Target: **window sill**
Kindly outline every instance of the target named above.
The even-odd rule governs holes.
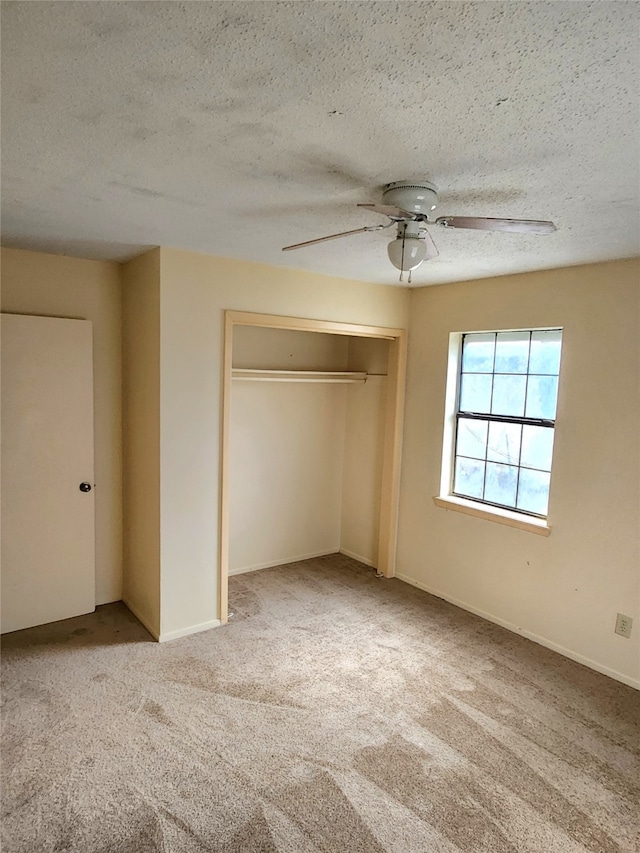
[[[532,533],[548,537],[552,532],[545,519],[538,519],[515,512],[485,505],[481,505],[473,501],[451,496],[435,496],[433,499],[436,506],[469,515],[489,521],[517,528]]]

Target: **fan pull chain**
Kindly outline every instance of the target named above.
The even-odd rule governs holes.
[[[408,282],[408,284],[411,284],[412,282],[412,271],[409,271]]]

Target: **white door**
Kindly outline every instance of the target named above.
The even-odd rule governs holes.
[[[95,610],[95,544],[94,525],[92,325],[89,321],[3,314],[1,333],[2,379],[2,547],[1,620],[3,633],[87,613]]]

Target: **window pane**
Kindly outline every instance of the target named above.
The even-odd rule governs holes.
[[[464,337],[462,368],[463,372],[480,372],[491,373],[493,369],[493,365],[495,341],[495,333],[487,333],[485,334],[471,334]]]
[[[468,373],[461,376],[460,411],[464,411],[480,413],[487,413],[490,411],[491,393],[491,383],[492,379],[491,375]]]
[[[493,461],[517,465],[519,461],[521,434],[522,426],[519,424],[509,424],[496,422],[492,422],[489,427],[489,431],[487,453],[487,459]]]
[[[531,344],[531,351],[529,369],[530,373],[539,374],[553,374],[557,375],[559,371],[561,348],[561,337],[562,333],[559,329],[552,331],[538,331],[532,333]]]
[[[561,357],[562,329],[529,331],[499,331],[464,334],[459,385],[453,492],[462,496],[543,516],[547,513],[554,438],[553,422],[556,416],[559,370]],[[546,427],[524,422],[528,419],[542,419]]]
[[[516,466],[511,466],[489,462],[486,462],[487,466],[484,499],[491,502],[513,507],[515,506],[517,483],[517,474],[518,470]]]
[[[520,474],[517,505],[517,508],[542,515],[547,515],[550,478],[550,473],[521,469]]]
[[[522,466],[550,471],[551,467],[554,433],[554,429],[550,428],[527,425],[523,426],[522,445],[522,450],[520,463]]]
[[[502,332],[497,334],[494,372],[499,373],[507,373],[526,374],[529,356],[529,342],[530,336],[529,332]]]
[[[482,421],[458,418],[456,454],[484,460],[486,456],[488,422]]]
[[[482,498],[483,490],[484,471],[485,463],[477,460],[461,458],[456,458],[454,486],[454,492],[464,496],[475,498]]]
[[[524,412],[526,385],[526,376],[514,375],[496,375],[494,379],[493,396],[491,408],[491,413],[500,415],[522,416]]]
[[[558,378],[554,376],[536,376],[530,375],[528,381],[527,398],[525,415],[532,418],[555,419],[558,382]]]

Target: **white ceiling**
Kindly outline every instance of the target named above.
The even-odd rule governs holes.
[[[437,215],[483,215],[555,220],[557,234],[541,237],[432,228],[441,255],[414,273],[415,286],[640,255],[639,4],[635,2],[419,2],[326,2],[297,0],[286,2],[2,2],[2,228],[4,244],[99,259],[124,259],[151,245],[165,245],[388,284],[398,281],[385,253],[393,230],[359,235],[284,254],[283,245],[385,220],[355,207],[357,201],[378,201],[382,185],[392,180],[430,178],[441,189]]]

